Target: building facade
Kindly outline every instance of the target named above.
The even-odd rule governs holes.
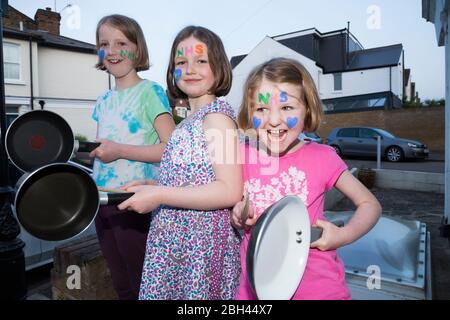
[[[230,60],[233,67],[233,87],[228,98],[237,110],[241,102],[243,85],[248,74],[257,65],[275,57],[288,57],[299,61],[307,68],[314,80],[323,103],[325,112],[348,112],[357,110],[399,108],[405,95],[403,46],[399,44],[377,48],[365,49],[351,32],[349,28],[326,33],[322,33],[313,28],[272,37],[265,37],[248,55],[235,56]]]
[[[97,97],[111,86],[108,74],[96,69],[97,55],[95,45],[69,38],[60,35],[60,15],[49,8],[37,10],[34,20],[10,6],[3,20],[4,32],[4,58],[6,109],[7,117],[9,122],[22,113],[33,110],[44,109],[56,112],[65,118],[71,126],[75,135],[82,135],[90,139],[94,139],[96,134],[96,124],[91,118],[92,109]]]

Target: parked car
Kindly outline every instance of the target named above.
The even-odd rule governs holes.
[[[322,139],[317,133],[313,132],[303,132],[299,134],[299,139],[303,141],[311,141],[319,143],[323,143],[323,141]]]
[[[379,128],[363,127],[352,127],[348,128],[337,128],[333,129],[328,137],[328,144],[334,148],[339,155],[370,156],[377,156],[377,137],[380,136],[381,140],[381,155],[389,161],[396,162],[409,158],[424,159],[428,157],[429,153],[428,146],[416,140],[403,139],[395,136],[391,133]]]

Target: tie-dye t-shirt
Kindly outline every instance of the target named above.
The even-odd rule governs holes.
[[[139,145],[147,145],[158,144],[160,140],[154,125],[155,118],[164,113],[171,113],[168,99],[163,88],[156,83],[148,80],[143,80],[134,86],[119,91],[109,90],[97,100],[92,117],[98,122],[97,137],[124,144]],[[110,163],[104,163],[96,158],[94,165],[94,179],[99,187],[117,188],[129,181],[139,179],[157,179],[159,171],[159,163],[148,163],[119,159]]]

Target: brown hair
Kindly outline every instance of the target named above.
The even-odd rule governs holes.
[[[247,130],[253,128],[251,118],[254,101],[253,97],[255,92],[262,82],[263,78],[275,83],[288,83],[301,86],[301,101],[305,104],[306,112],[304,123],[304,129],[307,131],[314,131],[318,129],[323,114],[321,102],[314,82],[311,76],[304,66],[295,60],[286,58],[274,58],[258,66],[252,70],[247,79],[244,88],[244,93],[243,100],[241,104],[238,116],[238,124],[240,129]]]
[[[215,81],[213,85],[209,90],[209,93],[218,96],[224,96],[228,94],[231,88],[232,80],[232,72],[230,62],[229,62],[221,39],[212,31],[203,27],[197,26],[188,26],[181,30],[177,35],[173,43],[170,55],[170,59],[167,71],[167,88],[170,96],[175,99],[183,99],[187,98],[187,95],[179,89],[175,82],[174,75],[176,50],[180,42],[192,36],[206,45],[208,49],[208,58]]]
[[[113,15],[105,16],[98,22],[96,32],[96,42],[97,52],[100,48],[99,37],[99,31],[102,25],[106,24],[114,28],[120,30],[124,34],[126,38],[137,46],[134,63],[135,68],[136,72],[148,70],[150,66],[148,52],[146,43],[144,35],[142,30],[138,23],[134,19],[121,15],[115,14]],[[95,68],[102,70],[107,70],[103,63],[99,58]]]

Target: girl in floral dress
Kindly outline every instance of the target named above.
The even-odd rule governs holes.
[[[150,185],[148,181],[133,181],[123,188],[130,192],[135,192],[134,196],[119,205],[119,209],[127,209],[142,213],[153,212],[143,269],[139,299],[231,299],[235,297],[240,275],[239,244],[239,235],[229,222],[230,208],[240,200],[243,189],[235,115],[229,104],[221,97],[227,94],[231,86],[231,69],[220,38],[209,30],[201,27],[190,26],[185,28],[178,34],[173,43],[167,75],[169,93],[176,99],[187,98],[193,114],[179,124],[171,136],[163,155],[158,185]]]

